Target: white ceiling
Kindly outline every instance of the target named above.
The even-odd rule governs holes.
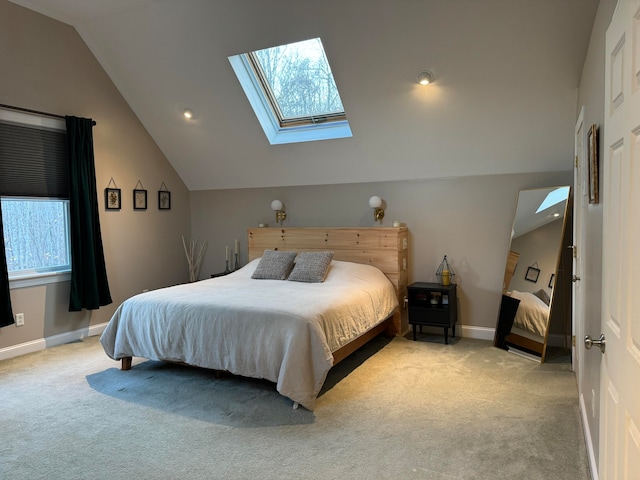
[[[92,0],[11,0],[17,3],[74,26],[190,190],[341,183],[525,172],[562,171],[571,170],[577,89],[599,0]],[[229,55],[321,36],[354,134],[354,138],[288,145],[269,145],[227,60]],[[415,84],[416,73],[425,68],[434,71],[437,81],[426,88]],[[189,123],[180,114],[188,106],[196,117]]]

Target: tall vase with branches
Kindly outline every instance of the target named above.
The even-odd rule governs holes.
[[[199,241],[197,238],[187,242],[183,235],[182,237],[183,245],[188,264],[189,272],[189,278],[190,282],[194,282],[198,280],[201,264],[208,245],[207,241],[199,245]]]

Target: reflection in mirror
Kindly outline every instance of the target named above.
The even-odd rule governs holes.
[[[571,290],[570,286],[571,264],[571,251],[567,248],[571,243],[571,193],[569,185],[521,191],[518,196],[503,284],[503,292],[494,345],[500,348],[534,357],[544,363],[551,325],[559,323],[559,329],[566,337],[570,329]]]

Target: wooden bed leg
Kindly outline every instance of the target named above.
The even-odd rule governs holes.
[[[121,370],[123,371],[130,370],[132,365],[132,357],[123,357],[121,360]]]

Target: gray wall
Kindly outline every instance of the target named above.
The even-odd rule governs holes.
[[[511,243],[511,250],[521,254],[508,290],[517,290],[525,292],[532,292],[543,289],[551,296],[551,290],[548,286],[551,274],[555,273],[559,257],[559,249],[562,241],[563,221],[560,219],[513,239]],[[535,263],[541,271],[537,282],[533,283],[525,279],[528,267]]]
[[[373,195],[381,196],[387,206],[383,224],[388,227],[397,219],[409,228],[409,281],[436,281],[435,273],[445,253],[454,268],[459,289],[461,323],[466,327],[462,333],[473,335],[473,327],[495,328],[517,194],[520,189],[570,184],[572,172],[559,173],[477,176],[452,179],[400,181],[317,186],[199,191],[190,192],[193,236],[209,242],[200,277],[224,270],[225,245],[232,247],[235,237],[241,240],[241,264],[247,261],[246,229],[264,223],[275,226],[275,219],[269,203],[278,198],[284,203],[287,213],[284,225],[293,227],[332,226],[373,226],[373,216],[367,200]]]
[[[186,187],[128,106],[89,50],[73,28],[4,0],[0,0],[0,60],[3,70],[0,80],[0,103],[64,115],[95,118],[94,141],[98,195],[100,203],[100,217],[109,283],[114,304],[95,311],[68,313],[69,282],[11,290],[13,313],[24,313],[25,325],[21,327],[10,326],[0,329],[0,349],[82,329],[108,321],[120,301],[144,290],[187,280],[187,269],[181,242],[181,235],[189,236],[189,199]],[[123,191],[122,211],[104,211],[102,192],[112,178]],[[147,211],[132,211],[132,191],[139,179],[148,191],[150,205]],[[163,181],[172,193],[172,210],[157,211],[157,191]]]

